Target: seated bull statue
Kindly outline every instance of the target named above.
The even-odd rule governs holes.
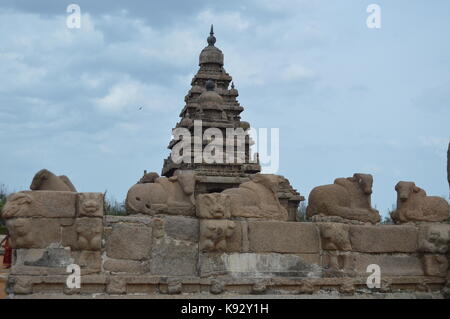
[[[258,173],[250,176],[250,181],[242,183],[238,188],[231,188],[225,190],[221,193],[229,195],[230,199],[231,215],[234,216],[252,218],[259,218],[279,220],[287,221],[288,217],[287,211],[280,203],[277,196],[280,184],[285,180],[281,176],[270,174],[262,174]]]
[[[65,191],[76,192],[75,188],[68,177],[64,175],[60,176],[57,176],[51,172],[45,169],[43,169],[38,172],[35,175],[29,188],[34,191],[40,190],[55,191]]]
[[[446,221],[449,216],[449,205],[445,199],[435,196],[427,196],[424,190],[416,186],[414,182],[399,181],[395,187],[397,194],[397,209],[393,212],[391,214],[392,219],[397,223],[401,223],[413,221],[414,222],[439,222]]]
[[[127,210],[129,214],[144,214],[153,215],[157,213],[165,213],[177,215],[193,215],[195,212],[195,202],[194,193],[196,181],[196,177],[193,173],[180,171],[178,169],[172,177],[156,177],[157,173],[153,173],[145,174],[143,178],[138,183],[131,187],[127,194],[126,203]]]
[[[308,206],[306,212],[306,216],[310,218],[316,215],[322,216],[337,216],[347,220],[352,220],[362,222],[378,223],[380,220],[379,212],[371,207],[371,198],[373,179],[372,175],[368,174],[355,173],[353,177],[343,178],[339,178],[334,181],[334,184],[315,187],[310,193],[308,201]]]

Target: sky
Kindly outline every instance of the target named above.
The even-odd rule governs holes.
[[[373,174],[374,178],[372,203],[384,216],[396,201],[395,185],[399,180],[413,181],[430,195],[449,197],[446,170],[446,152],[450,137],[450,41],[448,41],[450,2],[445,0],[427,1],[301,0],[199,1],[124,1],[1,0],[0,5],[0,180],[10,191],[27,190],[36,171],[46,168],[58,175],[67,175],[80,192],[106,192],[110,198],[123,201],[129,188],[141,177],[144,170],[160,172],[164,159],[169,155],[168,144],[193,76],[198,71],[198,54],[205,47],[210,25],[214,24],[217,45],[225,54],[225,69],[232,76],[239,93],[239,101],[246,110],[240,115],[255,128],[280,128],[280,163],[278,173],[288,178],[293,186],[306,197],[315,186],[333,183],[335,178],[352,176],[356,172]],[[81,9],[81,29],[67,28],[67,5],[77,3]],[[381,7],[381,28],[367,28],[367,6],[374,3]]]

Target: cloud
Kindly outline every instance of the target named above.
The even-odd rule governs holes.
[[[139,110],[141,108],[156,110],[162,110],[168,107],[168,105],[173,104],[173,99],[170,99],[170,95],[168,89],[157,85],[148,85],[131,79],[127,79],[113,85],[105,96],[95,99],[94,102],[95,106],[101,111],[112,113],[121,113]]]
[[[303,66],[296,64],[291,64],[284,68],[283,72],[282,70],[281,78],[286,81],[304,81],[311,80],[316,78],[316,74],[311,70]]]

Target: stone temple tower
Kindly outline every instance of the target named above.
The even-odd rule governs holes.
[[[191,88],[185,98],[185,105],[180,114],[181,120],[176,124],[176,128],[185,128],[192,134],[191,150],[194,151],[194,124],[201,124],[201,151],[213,141],[204,136],[205,131],[211,128],[220,130],[222,134],[223,154],[221,163],[206,161],[202,159],[194,161],[194,155],[190,156],[189,161],[183,161],[179,163],[175,163],[170,156],[164,160],[162,175],[169,177],[177,170],[194,171],[198,177],[197,193],[219,192],[230,187],[235,187],[244,181],[247,181],[250,174],[258,173],[261,169],[257,158],[251,158],[250,147],[253,142],[248,134],[245,134],[243,145],[238,150],[237,139],[227,139],[227,129],[240,129],[242,133],[249,128],[249,123],[241,121],[240,113],[245,109],[237,102],[238,91],[234,87],[231,76],[224,70],[224,54],[215,45],[216,40],[212,25],[210,35],[207,39],[208,45],[201,51],[199,59],[199,70],[192,80]],[[226,143],[232,143],[235,153],[234,160],[227,159],[225,155]],[[178,143],[182,143],[182,139],[175,136],[169,144],[168,149],[174,150]],[[237,154],[240,150],[243,161],[237,161]]]
[[[163,176],[172,177],[176,170],[178,174],[185,172],[195,172],[197,180],[195,190],[196,194],[219,192],[232,187],[237,187],[242,183],[248,181],[251,175],[261,172],[261,168],[257,154],[252,158],[250,148],[253,142],[247,131],[250,127],[249,123],[241,120],[240,114],[244,109],[237,100],[238,92],[235,88],[231,76],[224,70],[224,56],[221,50],[215,46],[216,40],[212,27],[207,41],[208,45],[201,51],[199,58],[199,70],[192,80],[191,88],[185,98],[185,105],[180,114],[181,120],[177,123],[175,128],[182,128],[190,132],[189,141],[175,134],[168,146],[172,153],[183,142],[191,145],[191,154],[183,154],[189,161],[174,162],[170,154],[164,161],[162,172]],[[232,145],[235,151],[233,156],[234,160],[230,161],[224,153],[220,156],[224,159],[221,163],[206,161],[202,158],[195,160],[193,152],[195,143],[203,152],[211,143],[211,137],[204,133],[210,129],[220,130],[222,136],[223,152],[225,153],[227,143]],[[284,177],[278,193],[279,202],[289,211],[289,220],[295,220],[299,203],[304,199],[290,184]],[[237,138],[228,136],[226,131],[231,129],[241,129],[246,132],[244,138],[238,139],[242,142],[238,148]],[[196,125],[201,121],[200,139],[195,140]],[[241,160],[237,160],[238,156]]]

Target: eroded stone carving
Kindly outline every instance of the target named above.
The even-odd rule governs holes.
[[[448,248],[450,232],[450,225],[442,224],[434,224],[430,225],[421,225],[419,229],[419,251],[433,253],[441,253],[443,254],[447,252]]]
[[[3,209],[2,218],[7,219],[17,217],[21,217],[26,216],[30,206],[33,200],[30,195],[25,193],[19,192],[8,196],[7,201]]]
[[[371,198],[373,179],[372,175],[368,174],[355,173],[353,177],[336,179],[333,184],[315,187],[311,192],[309,196],[306,214],[308,218],[316,215],[329,216],[338,216],[348,220],[355,220],[363,222],[378,223],[380,220],[379,212],[371,207]]]
[[[156,178],[153,183],[139,183],[130,188],[127,195],[126,204],[129,213],[134,214],[145,214],[152,215],[156,213],[164,213],[184,215],[192,215],[194,212],[195,199],[194,194],[196,179],[194,174],[177,171],[175,175],[169,178],[164,177]]]
[[[210,291],[213,294],[220,294],[224,292],[225,290],[225,285],[223,281],[217,279],[213,279],[211,282]]]
[[[265,294],[267,290],[267,286],[266,282],[260,281],[258,282],[257,282],[252,286],[251,293],[253,294],[257,294],[257,295],[261,294]]]
[[[399,181],[395,187],[397,194],[397,209],[391,215],[393,220],[398,223],[401,223],[413,221],[417,222],[421,221],[426,222],[438,222],[447,221],[449,214],[449,205],[445,199],[435,196],[427,196],[424,190],[416,186],[414,182]]]
[[[30,186],[30,189],[35,191],[38,190],[62,191],[76,192],[75,188],[68,177],[64,175],[60,176],[57,176],[51,172],[45,169],[43,169],[38,172],[35,175]]]
[[[231,206],[231,212],[232,216],[281,220],[285,221],[288,219],[288,215],[287,211],[280,203],[277,196],[279,184],[285,180],[278,175],[268,174],[258,174],[252,175],[250,181],[243,183],[237,188],[226,189],[222,193],[230,196]]]
[[[349,229],[350,229],[349,225],[336,223],[320,223],[319,226],[322,242],[322,249],[327,250],[332,250],[351,251],[352,250],[349,234]]]
[[[337,276],[341,276],[344,272],[349,275],[354,275],[355,261],[351,255],[337,251],[333,250],[329,250],[324,253],[322,257],[322,263],[325,270],[324,275],[333,277]]]
[[[13,292],[16,294],[31,294],[32,292],[32,280],[28,277],[22,276],[20,277],[15,277],[14,280]]]
[[[103,228],[103,224],[101,219],[95,218],[78,218],[76,221],[76,225],[75,227],[77,235],[77,243],[76,248],[82,250],[101,250],[101,239]]]
[[[34,240],[33,235],[31,231],[32,225],[30,219],[26,218],[15,218],[6,221],[6,225],[8,229],[10,236],[11,248],[30,248],[34,245]]]
[[[229,218],[231,215],[231,209],[230,196],[226,194],[218,193],[212,193],[208,194],[202,194],[198,196],[197,201],[197,216],[201,218],[209,218],[213,219],[215,218],[220,219]]]
[[[103,194],[99,193],[78,193],[78,198],[79,216],[86,217],[103,217]]]
[[[182,291],[182,283],[180,280],[176,279],[169,279],[167,285],[167,293],[172,295],[175,294],[180,294]]]
[[[138,182],[139,183],[153,183],[160,177],[158,173],[154,172],[147,173],[147,171],[144,171],[144,175],[143,176]]]
[[[165,233],[165,223],[164,219],[159,218],[155,218],[154,220],[153,218],[152,229],[152,234],[154,238],[160,238],[164,237]]]
[[[202,220],[200,224],[200,250],[203,251],[213,252],[214,251],[226,251],[227,247],[227,239],[232,236],[235,230],[236,225],[233,221],[225,220]]]
[[[424,273],[429,276],[435,276],[444,277],[447,275],[448,263],[446,256],[442,255],[426,255],[424,256],[423,257],[423,261]]]
[[[123,278],[119,278],[113,276],[109,278],[109,282],[106,288],[108,293],[111,294],[117,295],[120,294],[125,294],[126,292],[126,282]]]

